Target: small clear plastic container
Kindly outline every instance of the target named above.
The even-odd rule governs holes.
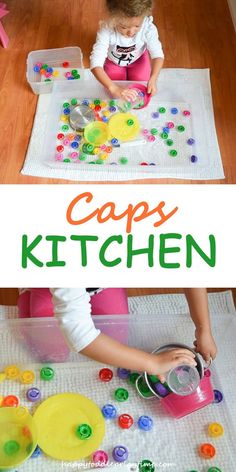
[[[40,73],[34,71],[34,67],[37,62],[47,63],[49,67],[56,68],[63,68],[63,62],[69,62],[68,68],[73,69],[77,69],[80,75],[79,81],[84,78],[83,65],[83,57],[81,49],[78,47],[66,47],[64,48],[51,49],[31,51],[28,55],[27,60],[27,70],[26,74],[27,80],[32,89],[35,94],[51,93],[52,91],[54,81],[49,82],[45,82],[41,81],[41,77]],[[61,82],[65,80],[57,79],[57,82]]]

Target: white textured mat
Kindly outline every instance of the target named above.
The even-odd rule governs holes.
[[[148,172],[143,170],[126,166],[105,166],[99,167],[80,165],[78,169],[69,165],[64,168],[58,167],[51,167],[46,165],[42,152],[44,145],[44,138],[50,103],[50,95],[41,95],[39,99],[31,138],[25,162],[22,171],[23,174],[49,178],[60,178],[77,181],[116,181],[151,178],[173,178],[202,180],[219,179],[224,178],[222,163],[215,128],[209,71],[208,69],[201,70],[175,69],[163,69],[158,83],[161,91],[162,88],[173,90],[173,102],[176,102],[175,93],[176,89],[184,91],[192,87],[195,94],[195,99],[201,96],[202,104],[202,116],[197,116],[197,128],[202,129],[203,120],[205,125],[203,140],[208,144],[203,146],[204,158],[201,165],[178,165],[178,161],[167,168],[165,165],[152,166],[148,168]],[[95,84],[94,79],[90,72],[86,70],[85,80]]]
[[[66,391],[79,392],[89,396],[101,407],[108,402],[115,404],[119,413],[130,413],[136,421],[141,414],[151,415],[154,420],[154,430],[145,434],[135,426],[129,431],[119,429],[116,421],[108,421],[106,436],[101,446],[111,455],[112,448],[119,443],[127,446],[130,452],[129,463],[121,465],[121,471],[137,471],[133,464],[146,457],[156,463],[156,471],[185,472],[192,470],[207,472],[210,466],[218,467],[224,472],[235,472],[236,453],[235,448],[236,438],[232,423],[236,424],[236,404],[234,394],[236,386],[235,360],[236,356],[236,320],[231,291],[209,295],[213,329],[219,351],[212,377],[214,387],[223,391],[225,399],[222,403],[210,406],[180,420],[174,420],[166,416],[157,399],[152,401],[140,399],[133,388],[115,376],[110,384],[103,384],[97,381],[99,365],[77,355],[71,363],[54,365],[56,376],[54,381],[46,383],[39,380],[39,364],[29,364],[36,372],[36,384],[42,391],[44,399],[52,394]],[[193,326],[186,312],[186,304],[183,295],[162,295],[164,296],[136,297],[130,299],[131,314],[129,324],[129,343],[149,351],[168,341],[177,340],[191,344],[194,333]],[[10,361],[28,366],[26,352],[21,342],[21,330],[11,321],[0,321],[1,364],[0,368]],[[37,459],[30,459],[19,469],[23,472],[56,472],[60,470],[86,470],[86,466],[80,466],[76,463],[59,463],[43,456]],[[0,385],[0,394],[14,393],[20,396],[22,404],[32,408],[24,399],[26,389],[18,383],[12,383],[10,392],[7,381]],[[216,447],[217,455],[211,460],[200,459],[197,452],[198,444],[211,441]],[[210,439],[206,433],[206,426],[211,422],[219,422],[225,427],[225,434],[222,438]],[[128,387],[130,395],[128,402],[119,405],[113,398],[114,390],[120,386]],[[123,321],[124,317],[111,317],[107,324],[108,317],[97,317],[102,320],[97,322],[107,330],[112,321],[119,324],[119,330],[126,332],[127,324]],[[8,316],[16,315],[16,309],[0,307],[1,318],[7,320]],[[105,469],[110,471],[117,470],[117,466]]]

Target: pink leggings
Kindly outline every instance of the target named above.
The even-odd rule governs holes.
[[[58,326],[46,321],[43,323],[37,323],[37,325],[24,325],[20,328],[23,338],[25,347],[29,350],[38,361],[43,362],[64,362],[68,359],[69,353],[69,349]],[[37,289],[31,289],[21,294],[18,300],[19,316],[21,318],[51,317],[54,313],[54,307],[52,301],[52,296],[50,290],[46,288],[39,288]],[[92,315],[128,314],[128,303],[125,289],[119,288],[105,289],[91,297]],[[104,324],[103,332],[121,342],[127,342],[128,331],[127,322],[118,329],[111,324]]]
[[[47,288],[34,288],[24,292],[20,295],[18,300],[19,316],[20,318],[51,317],[54,313],[54,309],[52,301],[52,296],[50,290]],[[107,288],[96,294],[91,297],[92,316],[93,315],[128,314],[128,305],[126,291],[122,288]]]
[[[132,81],[148,81],[150,77],[151,71],[151,66],[149,54],[146,50],[141,57],[131,64],[127,66],[123,67],[118,65],[107,59],[106,60],[104,65],[104,69],[108,76],[113,80],[121,81],[125,80]]]

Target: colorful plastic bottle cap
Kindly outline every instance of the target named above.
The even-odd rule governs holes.
[[[146,398],[153,397],[153,394],[149,388],[149,387],[145,381],[141,376],[138,380],[138,388],[140,392],[141,395]]]
[[[60,118],[60,120],[64,122],[68,122],[68,116],[66,115],[61,115]]]
[[[139,464],[139,472],[153,472],[155,471],[155,467],[153,463],[150,460],[146,459],[144,460],[142,460]]]
[[[80,162],[81,161],[85,161],[87,157],[87,155],[85,154],[80,154],[79,157]]]
[[[65,158],[63,161],[63,162],[68,163],[72,162],[71,161],[69,158]]]
[[[20,446],[18,442],[14,440],[9,440],[3,445],[3,449],[6,455],[11,456],[17,454],[20,448]]]
[[[101,411],[102,411],[103,416],[107,419],[111,419],[116,418],[117,414],[117,411],[114,405],[110,404],[105,404],[107,405],[104,405]]]
[[[25,384],[29,384],[33,383],[35,379],[35,375],[33,371],[27,370],[22,372],[21,371],[20,379],[21,383]]]
[[[107,146],[106,148],[106,152],[109,153],[110,153],[114,150],[113,149],[111,146]]]
[[[7,395],[7,396],[3,398],[1,407],[17,407],[19,404],[19,398],[17,396],[13,395]]]
[[[24,436],[30,439],[32,438],[32,435],[30,430],[28,426],[24,426],[22,429],[22,432],[23,436]]]
[[[114,100],[110,100],[109,103],[110,108],[111,107],[116,105],[116,101]]]
[[[111,106],[110,108],[109,106],[109,111],[112,113],[117,111],[117,108],[115,106]]]
[[[72,71],[71,69],[71,73],[74,77],[75,76],[78,74],[78,70],[77,69],[73,69]]]
[[[204,372],[204,376],[206,377],[210,377],[211,375],[211,371],[209,369],[205,369]]]
[[[222,436],[224,433],[224,429],[222,425],[218,423],[211,423],[210,425],[209,423],[208,432],[209,436],[214,437],[214,438],[217,437]]]
[[[70,140],[66,138],[66,139],[63,140],[63,145],[65,146],[69,146],[70,144]]]
[[[73,141],[75,137],[76,136],[72,133],[69,133],[67,136],[67,138],[71,141]]]
[[[31,456],[31,458],[36,458],[40,456],[41,454],[41,450],[39,446],[37,445],[33,452]]]
[[[146,161],[142,162],[139,164],[142,166],[148,166],[148,162],[144,162]]]
[[[92,460],[96,467],[101,467],[101,468],[106,466],[108,462],[108,455],[105,451],[101,450],[98,450],[93,453]]]
[[[62,64],[62,65],[64,68],[68,68],[69,66],[69,62],[68,61],[64,61]]]
[[[58,77],[59,75],[59,71],[55,70],[54,70],[52,74],[54,77]]]
[[[63,108],[68,108],[70,106],[69,102],[64,102],[63,104]]]
[[[157,135],[158,134],[158,130],[156,128],[152,128],[151,130],[151,134],[153,135]]]
[[[107,368],[104,368],[99,371],[99,376],[100,380],[104,382],[108,382],[112,380],[113,376],[113,373],[111,369]]]
[[[153,388],[156,392],[156,393],[162,397],[164,397],[166,396],[170,393],[168,389],[160,382],[159,382],[155,384]]]
[[[192,163],[196,163],[198,160],[197,156],[196,155],[192,155],[190,158],[190,159]]]
[[[210,467],[207,472],[222,472],[221,469],[220,469],[217,467],[213,467],[215,466],[211,467]]]
[[[159,112],[153,112],[152,114],[152,118],[156,119],[159,118]]]
[[[153,421],[151,417],[144,415],[142,416],[140,416],[138,420],[138,424],[139,428],[145,431],[148,431],[152,429],[153,425]]]
[[[164,114],[166,112],[166,108],[162,107],[159,108],[159,113]]]
[[[63,140],[65,136],[64,135],[63,133],[59,133],[57,136],[58,141],[59,140]]]
[[[77,105],[77,103],[78,103],[76,98],[72,98],[71,101],[71,105]],[[73,70],[72,73],[73,75]]]
[[[94,102],[95,105],[100,105],[101,102],[100,99],[95,99]]]
[[[15,365],[9,365],[11,366],[7,366],[4,370],[5,375],[6,373],[6,378],[9,379],[17,379],[20,375],[20,369]]]
[[[133,373],[130,373],[128,380],[130,384],[135,385],[136,381],[140,374],[136,372],[131,372]]]
[[[78,152],[75,152],[75,151],[71,153],[70,157],[73,159],[77,159],[78,157]]]
[[[147,130],[146,128],[142,130],[142,134],[144,135],[148,135],[149,133],[148,128]]]
[[[64,115],[69,115],[70,113],[70,109],[68,108],[64,108],[64,112],[63,110]]]
[[[214,394],[214,398],[213,403],[219,403],[223,400],[223,396],[222,392],[221,392],[218,390],[215,389],[213,390]]]
[[[28,389],[26,393],[27,399],[32,402],[35,402],[41,399],[41,393],[39,389],[35,387]]]
[[[181,125],[180,124],[177,128],[178,131],[180,132],[184,132],[185,131],[185,127]]]
[[[7,377],[5,372],[0,372],[0,383],[4,381],[6,378]]]
[[[128,163],[128,159],[125,157],[121,157],[119,160],[120,164],[124,165]]]
[[[167,139],[166,143],[168,146],[172,146],[174,144],[173,141],[174,140],[168,139]]]
[[[119,378],[124,379],[128,379],[131,372],[132,371],[122,368],[118,368],[117,370],[117,374]]]
[[[114,145],[118,144],[118,139],[114,138],[111,140],[112,145],[113,144]]]
[[[160,136],[161,136],[162,139],[167,139],[168,137],[168,133],[164,132],[162,132]]]
[[[190,145],[194,145],[195,143],[195,139],[191,138],[190,137],[187,141],[187,144]]]
[[[123,388],[118,388],[117,390],[116,388],[115,395],[115,399],[120,402],[123,402],[128,400],[129,396],[129,394],[127,390]]]
[[[167,126],[169,129],[173,129],[175,125],[174,124],[173,122],[169,122],[168,121]]]
[[[33,69],[35,73],[36,71],[36,73],[40,72],[40,67],[36,65],[35,65]]]
[[[169,134],[170,130],[169,127],[163,127],[163,132],[167,134]]]
[[[170,156],[175,157],[179,154],[178,153],[176,150],[172,150],[169,152]]]
[[[73,149],[77,149],[79,147],[79,143],[77,141],[73,141],[71,144],[71,146]]]
[[[80,424],[76,429],[76,435],[79,439],[83,440],[88,439],[92,436],[92,428],[87,424]]]
[[[175,115],[178,114],[178,109],[174,107],[172,108],[171,109],[171,114]]]
[[[69,130],[69,126],[67,125],[62,125],[62,130],[64,131],[68,131]]]
[[[152,135],[149,135],[147,139],[148,139],[149,142],[154,142],[156,140],[155,136],[151,134]]]
[[[43,367],[40,371],[40,377],[42,380],[49,381],[53,379],[55,375],[55,374],[54,370],[50,367]]]
[[[214,457],[216,453],[215,447],[211,444],[209,443],[205,443],[200,445],[199,452],[202,457],[206,459],[210,459]]]
[[[59,152],[63,152],[64,151],[64,147],[61,145],[60,145],[56,147],[56,150]]]
[[[184,116],[190,116],[191,114],[189,110],[184,110],[183,113]]]
[[[113,449],[112,455],[114,460],[121,463],[121,462],[125,462],[128,458],[128,450],[125,446],[119,445]]]
[[[156,163],[149,163],[149,166],[156,166]]]
[[[102,108],[108,107],[107,106],[107,102],[105,101],[101,101],[100,105],[101,107]]]
[[[132,417],[128,414],[123,414],[119,416],[118,421],[119,426],[123,429],[128,429],[133,425],[134,421]]]
[[[97,112],[101,111],[101,106],[99,105],[95,105],[95,111]]]
[[[134,120],[132,119],[128,119],[127,122],[128,127],[129,126],[133,126],[134,124]]]

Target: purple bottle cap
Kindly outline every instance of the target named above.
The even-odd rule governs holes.
[[[113,450],[112,455],[114,460],[118,462],[123,462],[127,460],[128,456],[128,450],[125,446],[121,445],[117,445]]]
[[[218,390],[215,389],[213,390],[214,394],[214,398],[213,403],[220,403],[223,399],[223,394]]]
[[[39,389],[34,387],[29,389],[28,390],[26,394],[28,400],[32,402],[35,402],[41,399],[41,393]]]
[[[168,389],[161,383],[159,382],[155,384],[154,385],[153,387],[157,394],[161,396],[162,397],[164,397],[168,395],[169,393]]]
[[[117,370],[117,374],[119,378],[124,379],[128,379],[131,372],[132,371],[122,368],[118,368]]]

